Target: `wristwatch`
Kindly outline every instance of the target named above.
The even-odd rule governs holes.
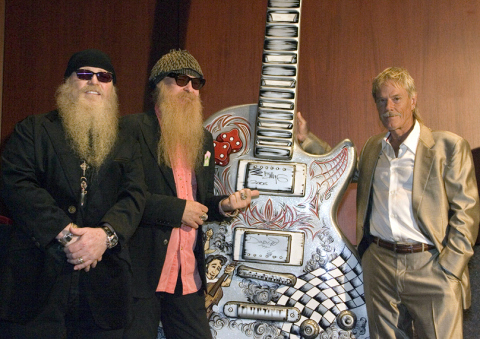
[[[106,225],[105,224],[102,228],[106,233],[107,237],[106,244],[108,249],[110,249],[114,247],[118,244],[118,237],[116,233],[114,232],[112,228]]]

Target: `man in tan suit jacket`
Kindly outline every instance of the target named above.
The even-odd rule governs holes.
[[[470,307],[470,290],[467,264],[472,255],[479,224],[479,200],[471,151],[467,142],[451,132],[432,131],[423,124],[416,110],[417,94],[413,80],[408,72],[401,68],[387,68],[374,79],[372,92],[380,119],[389,132],[371,137],[366,143],[359,158],[357,197],[357,243],[363,266],[365,294],[369,322],[370,338],[408,338],[412,336],[412,321],[419,338],[462,338],[463,307]]]

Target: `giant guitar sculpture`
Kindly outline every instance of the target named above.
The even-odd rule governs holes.
[[[363,288],[362,269],[355,249],[339,230],[336,217],[338,206],[354,172],[356,157],[355,148],[349,140],[342,141],[327,154],[319,156],[306,153],[295,142],[294,135],[301,0],[269,0],[268,4],[259,103],[228,108],[209,117],[203,124],[214,136],[216,165],[215,194],[229,194],[243,188],[258,189],[262,195],[230,222],[222,223],[207,223],[203,226],[206,256],[218,255],[227,259],[223,268],[235,261],[236,267],[229,286],[221,286],[226,275],[219,274],[223,280],[212,284],[213,288],[208,297],[209,321],[213,336],[218,339],[253,338],[369,338]]]

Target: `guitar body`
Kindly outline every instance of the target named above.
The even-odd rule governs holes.
[[[209,117],[203,125],[213,134],[215,142],[215,155],[217,163],[215,175],[215,193],[228,195],[244,187],[260,190],[260,196],[252,200],[252,204],[229,222],[203,224],[204,238],[208,237],[205,247],[206,256],[219,255],[227,258],[226,266],[234,260],[237,265],[229,287],[222,287],[222,296],[212,308],[209,321],[213,336],[218,339],[251,338],[368,338],[368,330],[360,262],[355,249],[338,228],[336,216],[339,204],[355,170],[356,150],[350,140],[345,140],[334,147],[330,153],[318,156],[306,153],[294,142],[291,160],[278,160],[260,159],[254,156],[254,135],[257,123],[258,105],[242,105],[223,110]]]

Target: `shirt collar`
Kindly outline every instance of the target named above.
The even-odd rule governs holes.
[[[400,147],[403,145],[408,149],[414,154],[416,154],[416,151],[419,140],[420,134],[420,126],[417,120],[415,118],[414,123],[414,127],[413,129],[408,136],[404,141]],[[390,136],[391,132],[387,132],[385,136],[382,141],[382,149],[384,149],[388,143],[387,140]]]

